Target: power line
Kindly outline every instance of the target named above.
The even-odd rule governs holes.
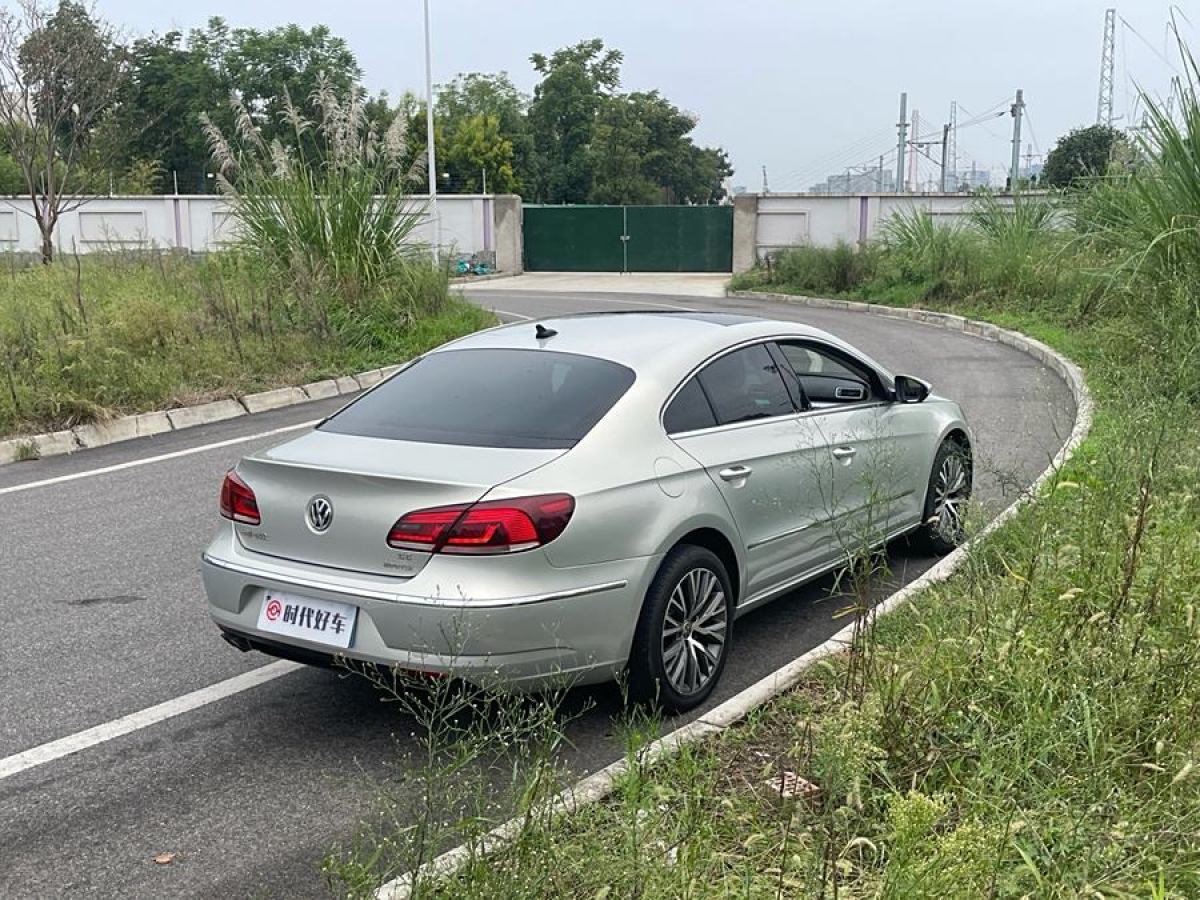
[[[873,136],[862,139],[790,172],[782,179],[783,183],[790,185],[821,177],[822,173],[843,168],[848,164],[853,165],[862,160],[876,157],[885,147],[883,138]],[[889,136],[886,146],[890,147],[892,142]]]
[[[1039,145],[1027,105],[1024,109],[1024,119],[1025,123],[1028,127],[1033,147],[1036,151],[1036,155],[1040,158],[1042,157],[1042,152]]]
[[[891,126],[881,129],[859,138],[824,155],[813,159],[800,167],[791,171],[788,175],[788,179],[817,170],[826,168],[839,160],[844,160],[851,157],[859,157],[869,145],[877,145],[884,139],[884,135],[888,135],[890,140]]]
[[[1173,62],[1160,51],[1122,16],[1121,15],[1120,20],[1123,26],[1130,31],[1144,44],[1166,65],[1177,75],[1183,75]]]

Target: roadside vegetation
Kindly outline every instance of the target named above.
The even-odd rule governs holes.
[[[492,316],[450,295],[447,268],[434,262],[412,233],[424,210],[404,193],[413,171],[399,162],[406,141],[399,125],[378,137],[371,131],[357,99],[343,100],[324,85],[315,101],[321,117],[312,123],[289,107],[294,134],[314,146],[311,162],[289,155],[278,142],[268,142],[241,109],[228,137],[210,123],[208,133],[241,238],[232,248],[199,259],[161,251],[116,251],[61,257],[44,266],[9,255],[0,294],[0,435],[51,430],[128,413],[197,402],[389,365],[492,322]]]
[[[1052,344],[1084,366],[1098,407],[1093,433],[1038,500],[973,550],[955,576],[878,622],[858,605],[859,635],[844,653],[814,667],[802,684],[720,737],[649,766],[639,751],[654,732],[646,723],[629,733],[629,768],[610,799],[563,818],[537,813],[548,792],[543,779],[515,801],[520,823],[510,848],[488,857],[482,836],[495,818],[453,817],[441,841],[466,840],[471,858],[456,878],[418,882],[415,896],[460,897],[1200,897],[1200,493],[1200,379],[1196,358],[1200,342],[1200,111],[1194,65],[1190,87],[1174,115],[1152,105],[1134,165],[1050,199],[1024,196],[1010,214],[985,198],[968,227],[938,228],[924,215],[898,219],[881,245],[860,250],[798,248],[736,281],[736,288],[843,297],[948,310],[1014,327]],[[336,891],[354,894],[418,857],[379,850],[372,857],[350,849],[326,861]],[[402,829],[390,836],[402,844],[413,836]]]

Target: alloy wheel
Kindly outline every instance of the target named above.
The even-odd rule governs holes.
[[[948,540],[957,541],[963,535],[963,517],[970,490],[970,484],[966,462],[960,453],[949,453],[943,461],[936,478],[934,511],[937,521],[937,532]]]
[[[681,577],[671,594],[666,607],[662,631],[661,646],[664,673],[673,689],[683,695],[695,694],[705,687],[718,669],[724,651],[728,628],[728,613],[725,592],[718,576],[708,568],[698,567],[690,570]]]

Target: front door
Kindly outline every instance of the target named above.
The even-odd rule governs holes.
[[[675,419],[691,429],[672,435],[679,445],[705,468],[725,500],[746,548],[746,583],[742,592],[743,601],[811,568],[817,548],[813,546],[812,510],[817,498],[819,481],[813,470],[827,452],[823,446],[806,446],[797,411],[773,356],[762,343],[731,351],[708,365],[678,393],[663,418],[670,433],[681,430],[672,424]],[[691,407],[691,415],[684,416],[684,407]]]
[[[797,378],[810,407],[798,422],[810,445],[824,447],[821,489],[822,502],[827,518],[822,530],[829,556],[858,556],[913,521],[916,501],[911,462],[918,454],[913,453],[911,428],[904,428],[903,408],[887,399],[878,378],[868,367],[834,348],[817,341],[780,342],[779,348]]]

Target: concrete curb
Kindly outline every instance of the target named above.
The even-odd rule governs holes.
[[[459,286],[464,286],[476,283],[514,277],[521,273],[513,272],[494,272],[484,275],[458,275],[450,277],[450,283],[452,287]]]
[[[356,394],[381,382],[401,367],[395,365],[361,373],[294,386],[284,387],[196,405],[125,416],[102,422],[89,423],[72,429],[0,440],[0,466],[16,462],[33,449],[36,458],[66,454],[142,437],[177,431],[247,415],[344,395]]]
[[[973,547],[1016,515],[1021,507],[1035,499],[1088,435],[1093,419],[1093,403],[1081,368],[1040,341],[992,324],[938,312],[897,308],[849,301],[742,291],[729,295],[743,298],[776,300],[816,307],[859,311],[894,318],[918,320],[930,325],[1004,343],[1044,363],[1065,381],[1076,404],[1075,424],[1066,442],[1027,491],[1005,509],[977,535],[875,607],[875,616],[888,614],[925,589],[949,578],[964,562]],[[659,738],[644,748],[640,762],[647,764],[671,754],[682,747],[712,737],[735,725],[752,711],[793,687],[813,663],[843,651],[851,643],[854,627],[852,622],[816,647],[753,684],[685,726]],[[463,844],[439,856],[419,869],[420,879],[451,876],[472,859],[505,849],[518,835],[525,818],[513,818],[490,830],[474,848]],[[551,800],[545,811],[552,815],[566,814],[606,798],[629,768],[627,760],[621,759],[575,783]],[[408,873],[381,886],[375,893],[376,900],[409,900],[414,879]]]

